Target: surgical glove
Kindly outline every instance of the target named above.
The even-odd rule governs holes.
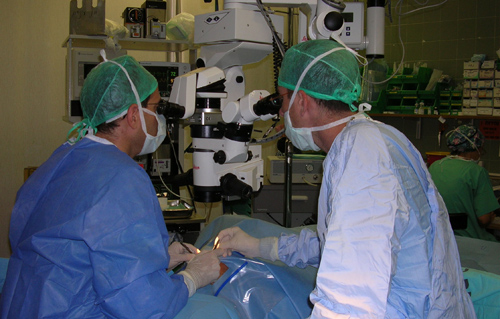
[[[187,263],[187,268],[183,271],[179,272],[179,274],[184,276],[184,280],[188,288],[190,297],[196,292],[196,290],[209,284],[217,280],[220,274],[220,262],[217,255],[216,251],[205,251],[207,252],[202,252],[196,255],[191,261]]]
[[[237,251],[248,257],[260,257],[274,261],[274,260],[278,259],[277,248],[277,243],[278,241],[276,237],[268,237],[260,239],[253,237],[249,235],[238,227],[233,227],[221,231],[218,236],[219,240],[219,249],[224,251],[223,256],[231,255],[231,251]]]
[[[172,269],[181,263],[189,261],[200,251],[196,247],[190,244],[185,243],[173,242],[168,248],[168,252],[170,256],[170,260],[168,269]]]

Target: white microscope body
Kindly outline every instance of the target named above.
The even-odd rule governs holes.
[[[175,79],[169,102],[184,109],[183,119],[190,125],[193,150],[193,181],[195,201],[206,202],[214,202],[233,197],[248,198],[253,192],[258,191],[263,183],[263,162],[260,145],[250,145],[253,123],[258,120],[269,120],[277,114],[281,105],[281,97],[263,90],[254,91],[245,96],[245,77],[241,66],[258,62],[273,52],[273,38],[280,37],[283,33],[284,17],[277,15],[262,14],[255,1],[225,0],[223,10],[196,16],[194,43],[202,45],[197,63],[198,68]],[[341,35],[341,39],[352,48],[363,49],[371,43],[363,36],[364,4],[355,2],[345,4],[340,0],[291,0],[285,1],[275,0],[263,1],[265,5],[276,7],[298,7],[301,12],[299,23],[299,40],[304,41],[308,39],[304,30],[308,30],[308,37],[312,39],[320,38],[329,39],[333,32],[340,34],[348,24],[350,31]],[[348,19],[344,19],[340,14],[346,10]]]

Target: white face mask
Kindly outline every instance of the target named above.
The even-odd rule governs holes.
[[[146,135],[146,138],[141,151],[138,155],[142,155],[152,153],[161,145],[166,136],[166,120],[163,115],[159,115],[147,109],[141,107],[142,112],[145,112],[151,115],[155,116],[158,123],[158,128],[156,136],[153,136],[147,133],[146,124],[145,126],[145,121],[141,121],[141,125],[143,130]]]
[[[159,115],[143,107],[142,106],[137,90],[127,71],[123,66],[116,62],[111,60],[106,60],[106,55],[104,50],[101,50],[101,55],[105,62],[110,62],[120,67],[126,75],[129,82],[132,90],[136,99],[136,102],[140,111],[139,113],[141,122],[142,129],[146,136],[141,152],[137,155],[142,155],[151,153],[155,151],[162,143],[166,136],[166,120],[163,115]],[[153,115],[156,119],[158,123],[158,128],[156,136],[152,136],[148,134],[144,117],[144,112]],[[126,114],[128,110],[126,110],[119,115],[113,118],[106,121],[108,123]]]
[[[325,56],[326,56],[336,51],[345,49],[345,47],[338,47],[320,55],[310,62],[308,66],[304,70],[299,78],[289,103],[289,109],[284,113],[285,127],[285,133],[291,141],[293,145],[301,150],[306,151],[310,150],[315,151],[319,151],[320,149],[313,140],[312,132],[325,130],[342,124],[356,118],[365,118],[364,110],[372,109],[370,105],[365,103],[361,104],[359,113],[333,122],[322,126],[303,128],[294,128],[289,115],[290,108],[291,108],[298,90],[303,79],[311,67]]]
[[[346,117],[328,124],[321,126],[317,127],[303,128],[294,128],[290,120],[289,111],[284,113],[285,125],[285,133],[291,141],[293,145],[301,150],[306,151],[310,150],[315,151],[319,151],[320,149],[316,144],[313,139],[312,132],[319,131],[331,128],[340,125],[349,121],[356,118],[365,118],[364,114],[359,113],[355,115]]]

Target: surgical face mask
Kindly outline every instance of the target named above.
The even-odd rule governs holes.
[[[166,120],[163,115],[159,115],[145,108],[141,108],[142,112],[145,112],[155,117],[158,123],[158,128],[156,136],[153,136],[147,133],[147,127],[146,129],[145,121],[141,121],[142,128],[145,134],[146,134],[146,138],[141,151],[138,155],[142,155],[152,153],[161,145],[166,136]]]
[[[368,107],[365,109],[371,109],[371,106],[365,103],[360,106],[360,111],[358,114],[344,118],[322,126],[305,128],[294,128],[291,121],[289,113],[290,109],[292,106],[301,83],[307,73],[312,66],[324,57],[336,51],[346,49],[343,47],[338,47],[320,55],[310,62],[308,66],[304,70],[299,78],[289,103],[289,109],[284,113],[285,125],[285,133],[294,146],[304,151],[310,150],[319,151],[320,149],[313,140],[312,132],[325,130],[345,123],[355,118],[365,118],[363,107]]]
[[[320,149],[316,144],[313,139],[312,132],[319,131],[331,128],[340,125],[349,121],[356,118],[365,118],[364,114],[357,114],[352,116],[346,117],[328,124],[321,126],[317,127],[303,128],[294,128],[290,120],[289,111],[284,113],[285,125],[285,133],[291,141],[293,145],[301,150],[306,151],[310,150],[315,151],[319,151]]]
[[[151,153],[155,151],[162,143],[166,136],[166,120],[163,115],[158,115],[147,109],[142,106],[137,90],[127,71],[123,66],[116,62],[111,60],[106,60],[106,55],[104,50],[101,50],[101,55],[105,62],[113,63],[119,66],[123,71],[127,77],[130,84],[132,90],[136,99],[136,102],[140,111],[139,113],[141,124],[142,129],[146,136],[141,152],[137,155],[142,155]],[[153,115],[156,119],[158,123],[158,128],[156,136],[152,136],[147,133],[147,129],[145,121],[144,112]],[[118,118],[119,118],[126,114],[128,110],[124,110],[124,112],[113,118],[106,121],[108,123],[113,121]]]

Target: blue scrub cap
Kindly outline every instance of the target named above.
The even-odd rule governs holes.
[[[82,90],[80,100],[84,118],[83,120],[75,125],[69,133],[76,129],[78,133],[77,141],[88,132],[92,134],[97,132],[97,126],[110,120],[117,118],[133,104],[137,103],[131,84],[126,74],[120,65],[126,70],[131,80],[135,86],[141,102],[151,95],[159,85],[156,78],[143,67],[131,56],[126,55],[110,60],[106,60],[97,66],[90,72],[85,80]]]
[[[339,100],[349,105],[358,100],[361,90],[361,79],[359,71],[358,63],[353,53],[347,50],[338,50],[325,56],[312,66],[303,79],[298,89],[303,91],[312,97],[324,100]],[[283,60],[278,79],[278,85],[294,91],[304,69],[317,57],[337,47],[344,48],[342,45],[334,41],[333,40],[311,40],[297,44],[289,49],[286,53]]]
[[[478,129],[473,126],[467,125],[462,125],[447,133],[447,144],[450,149],[454,152],[462,153],[475,151],[479,149],[483,144],[485,139],[483,134]]]

